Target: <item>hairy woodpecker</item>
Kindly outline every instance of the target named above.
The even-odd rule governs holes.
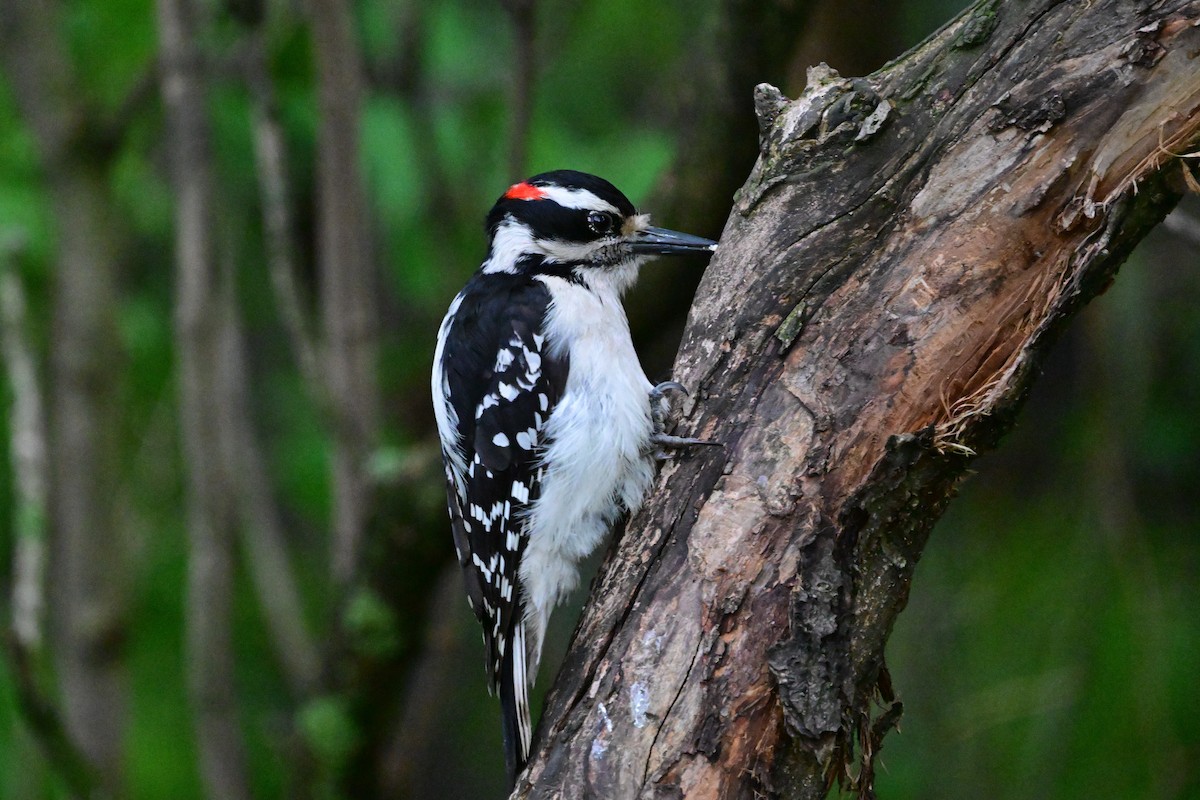
[[[640,265],[654,255],[713,252],[714,241],[655,227],[611,183],[590,174],[561,170],[540,174],[510,187],[498,200],[485,221],[490,244],[485,261],[452,303],[439,329],[432,376],[432,394],[446,473],[453,538],[471,606],[482,625],[490,687],[501,699],[507,767],[512,781],[530,756],[531,732],[528,690],[535,680],[550,612],[578,583],[578,563],[592,552],[621,514],[639,507],[665,447],[704,443],[664,434],[665,392],[683,389],[678,383],[650,384],[635,353],[620,296],[636,279]]]

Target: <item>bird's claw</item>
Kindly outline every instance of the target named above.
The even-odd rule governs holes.
[[[689,393],[684,385],[674,380],[659,383],[650,390],[650,397],[652,401],[658,401],[669,397],[669,393],[679,393],[686,397]]]
[[[713,442],[694,438],[677,436],[666,433],[667,416],[670,410],[670,394],[680,394],[686,397],[689,393],[682,383],[674,381],[665,381],[653,387],[649,392],[653,429],[650,439],[652,447],[651,453],[656,460],[664,461],[672,457],[674,451],[694,446],[721,446],[720,442]]]
[[[689,437],[681,437],[660,432],[656,432],[650,436],[650,442],[654,447],[652,454],[657,461],[664,461],[672,457],[672,451],[695,446],[723,446],[722,443]]]
[[[661,433],[665,432],[666,419],[670,409],[670,394],[681,394],[686,397],[688,393],[687,389],[680,383],[675,381],[664,381],[653,387],[649,392],[653,428],[655,433]]]

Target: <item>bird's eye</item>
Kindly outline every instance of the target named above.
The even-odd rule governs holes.
[[[594,211],[588,214],[587,219],[588,228],[598,235],[602,235],[610,233],[613,228],[613,221],[610,215]]]

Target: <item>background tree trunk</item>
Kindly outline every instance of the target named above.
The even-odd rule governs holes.
[[[516,797],[823,797],[831,780],[840,780],[871,796],[875,754],[899,715],[884,660],[884,647],[930,530],[977,451],[990,448],[1011,424],[1042,354],[1065,321],[1108,282],[1129,250],[1176,201],[1183,185],[1178,160],[1200,133],[1199,3],[1097,0],[1087,3],[979,3],[911,53],[867,79],[848,80],[816,68],[802,97],[790,103],[768,86],[756,93],[762,131],[760,160],[740,193],[691,315],[673,376],[694,390],[683,429],[726,446],[664,469],[654,496],[609,555],[545,711],[535,756]]]
[[[199,44],[199,8],[189,0],[157,0],[162,93],[168,121],[172,176],[176,195],[175,218],[176,301],[175,328],[181,428],[185,468],[188,545],[185,662],[201,775],[209,796],[237,800],[250,797],[235,685],[232,631],[235,528],[235,479],[223,440],[242,431],[234,423],[238,409],[229,399],[225,351],[233,305],[230,271],[218,267],[214,172],[208,116],[208,81]]]
[[[336,584],[346,588],[357,574],[365,527],[371,510],[368,460],[378,439],[380,404],[376,370],[378,340],[377,279],[372,259],[371,234],[359,156],[360,117],[362,112],[363,66],[355,37],[350,4],[344,0],[314,0],[310,5],[318,88],[317,219],[318,256],[329,406],[333,424],[332,478],[333,500],[332,572]]]
[[[59,7],[52,2],[17,3],[0,1],[0,40],[17,100],[34,138],[53,204],[57,238],[48,419],[50,518],[50,634],[62,697],[67,733],[112,789],[119,781],[126,698],[122,654],[125,635],[122,542],[116,531],[113,504],[116,477],[114,453],[118,370],[113,369],[117,348],[115,317],[118,251],[107,186],[108,151],[95,146],[96,121],[80,98],[69,57],[54,33],[62,21]]]

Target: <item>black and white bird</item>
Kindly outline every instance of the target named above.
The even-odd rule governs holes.
[[[501,699],[507,766],[513,780],[529,756],[531,729],[528,690],[535,678],[551,611],[578,583],[578,563],[593,551],[620,516],[640,506],[664,447],[705,443],[668,435],[662,430],[667,391],[683,388],[674,382],[652,386],[642,369],[632,343],[620,295],[634,283],[643,262],[656,255],[713,252],[714,241],[653,226],[613,184],[590,174],[562,170],[544,173],[510,187],[498,200],[485,221],[490,244],[485,261],[452,303],[439,329],[432,376],[432,397],[446,471],[451,529],[471,605],[482,626],[491,688]]]

